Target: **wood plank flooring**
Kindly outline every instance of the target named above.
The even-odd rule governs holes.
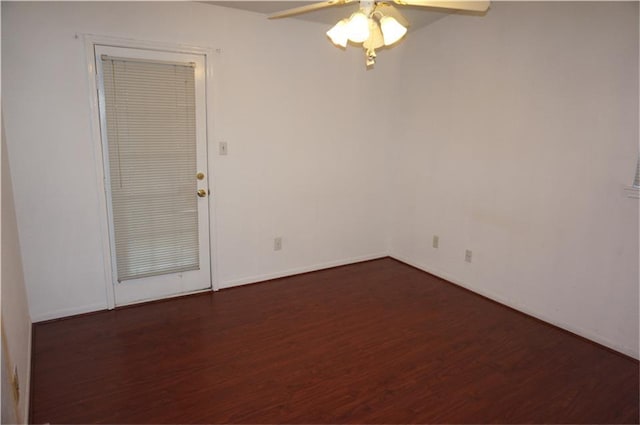
[[[594,423],[639,423],[638,362],[510,309],[392,259],[386,258],[252,285],[35,325],[31,415],[32,423]]]

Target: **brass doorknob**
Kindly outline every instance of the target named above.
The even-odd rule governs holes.
[[[207,191],[204,189],[200,189],[197,191],[197,195],[200,197],[206,197],[207,195]]]

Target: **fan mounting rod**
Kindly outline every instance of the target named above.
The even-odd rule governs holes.
[[[372,0],[360,0],[360,10],[368,16],[372,13],[375,7],[376,1]]]

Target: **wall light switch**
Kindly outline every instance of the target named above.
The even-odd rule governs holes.
[[[219,155],[227,155],[228,153],[228,149],[227,142],[220,142],[219,145]]]
[[[274,240],[274,251],[277,251],[282,250],[282,238],[280,237],[276,237]]]
[[[434,248],[438,248],[439,246],[439,236],[435,235],[433,237],[432,243],[432,247]]]

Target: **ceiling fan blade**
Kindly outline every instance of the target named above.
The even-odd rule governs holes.
[[[311,12],[329,7],[346,4],[351,2],[355,0],[331,0],[324,2],[314,3],[307,5],[299,7],[289,9],[278,12],[269,16],[269,19],[275,19],[287,17],[305,13]]]
[[[385,16],[389,16],[394,18],[401,24],[405,27],[409,27],[409,23],[405,17],[392,5],[388,3],[377,3],[375,10],[381,12]]]
[[[453,0],[400,0],[392,0],[397,4],[411,6],[419,6],[467,11],[480,12],[485,12],[489,7],[490,1],[482,0],[461,1]]]

